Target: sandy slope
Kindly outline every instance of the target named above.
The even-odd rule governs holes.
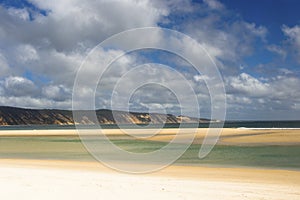
[[[300,172],[279,170],[248,169],[234,168],[215,168],[193,167],[184,167],[172,166],[154,174],[133,175],[116,172],[94,163],[56,161],[6,160],[1,160],[0,163],[0,199],[12,200],[17,199],[33,200],[38,199],[64,199],[80,200],[83,199],[221,199],[225,200],[246,199],[300,199]]]

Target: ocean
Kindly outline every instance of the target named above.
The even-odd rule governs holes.
[[[293,121],[225,121],[223,128],[253,128],[270,129],[274,128],[275,129],[285,128],[296,129],[300,128],[300,120]],[[75,125],[13,125],[11,126],[0,126],[0,130],[42,130],[63,129],[76,129]],[[200,128],[209,128],[210,123],[183,123],[181,124],[164,124],[163,128],[176,128],[180,127],[185,128],[194,128],[198,126]],[[148,124],[150,125],[144,124],[135,125],[129,124],[122,124],[122,128],[131,129],[135,128],[146,129],[155,128],[159,128],[162,126],[159,124]],[[106,129],[119,129],[120,127],[115,124],[100,124],[101,128]],[[82,128],[97,128],[97,126],[91,125],[81,125]],[[217,126],[222,125],[222,123],[211,123]]]

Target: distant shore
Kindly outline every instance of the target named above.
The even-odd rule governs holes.
[[[300,144],[300,129],[291,129],[287,128],[273,129],[264,129],[234,128],[224,128],[221,132],[218,144],[227,145],[239,145],[237,146],[246,145],[296,145]],[[101,132],[108,136],[127,136],[128,133],[133,136],[145,138],[143,139],[147,140],[167,142],[171,141],[176,135],[179,129],[176,128],[169,128],[167,129],[162,129],[155,135],[150,137],[156,129],[123,129],[125,130],[117,129],[102,129]],[[0,130],[0,136],[78,136],[78,131],[73,129],[59,129],[55,130]],[[191,137],[191,134],[195,134],[194,143],[201,144],[206,136],[208,130],[207,128],[189,129],[190,128],[184,129],[180,129],[181,134],[182,133],[179,137],[184,140],[187,137]],[[99,134],[99,130],[88,129],[80,131],[80,134],[84,134],[88,135]]]

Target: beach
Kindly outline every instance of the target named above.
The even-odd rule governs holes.
[[[88,1],[70,0],[55,1],[47,0],[0,0],[0,200],[185,200],[300,200],[300,0],[238,0],[92,0]]]
[[[72,199],[76,200],[83,199],[149,199],[157,198],[162,199],[223,199],[227,200],[236,199],[299,199],[300,191],[300,173],[295,171],[229,168],[210,168],[184,167],[172,166],[161,171],[151,174],[137,175],[121,174],[104,167],[99,164],[91,163],[52,161],[22,160],[2,160],[0,163],[1,176],[0,174],[1,199]]]
[[[1,199],[87,199],[151,199],[155,198],[162,199],[274,199],[300,199],[300,171],[296,154],[288,160],[283,156],[274,157],[278,162],[269,158],[276,148],[293,148],[285,153],[289,156],[300,143],[300,130],[294,129],[277,130],[273,129],[262,130],[252,129],[233,129],[223,129],[219,142],[208,159],[208,164],[202,164],[198,158],[190,158],[193,153],[193,148],[188,150],[187,156],[170,166],[156,172],[137,175],[122,173],[111,169],[94,160],[88,153],[83,154],[84,148],[79,141],[76,130],[20,130],[0,131],[0,174]],[[263,159],[267,161],[266,167],[259,165],[261,161],[243,165],[237,161],[242,159],[235,155],[244,156],[244,160],[251,159],[246,151],[243,155],[242,148],[250,148],[249,152],[256,148],[263,148]],[[159,134],[149,137],[143,137],[142,141],[149,141],[153,146],[170,140],[175,137],[176,129],[163,129]],[[219,156],[214,156],[218,149],[223,152],[228,148],[236,160],[232,160],[229,164],[219,160]],[[126,140],[129,136],[117,130],[103,130],[107,135],[117,141]],[[193,144],[196,152],[208,129],[199,129]],[[136,135],[148,136],[152,130],[137,130]],[[293,164],[294,159],[294,164],[287,167],[279,165],[275,168],[276,164],[281,163]],[[91,135],[96,134],[92,129],[85,132]],[[188,129],[186,134],[191,134]],[[188,135],[182,135],[183,139]],[[127,145],[132,145],[130,141]]]

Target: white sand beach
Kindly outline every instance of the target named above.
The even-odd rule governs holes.
[[[68,199],[72,200],[91,199],[181,199],[202,199],[206,200],[217,199],[229,200],[242,199],[281,199],[298,200],[300,197],[300,172],[280,170],[247,169],[235,168],[223,168],[184,167],[172,166],[154,174],[137,175],[133,175],[116,172],[94,163],[53,161],[21,160],[1,160],[0,165],[0,189],[1,187],[0,199],[11,200],[27,199],[34,200],[42,199],[47,200],[53,199],[64,200]]]

